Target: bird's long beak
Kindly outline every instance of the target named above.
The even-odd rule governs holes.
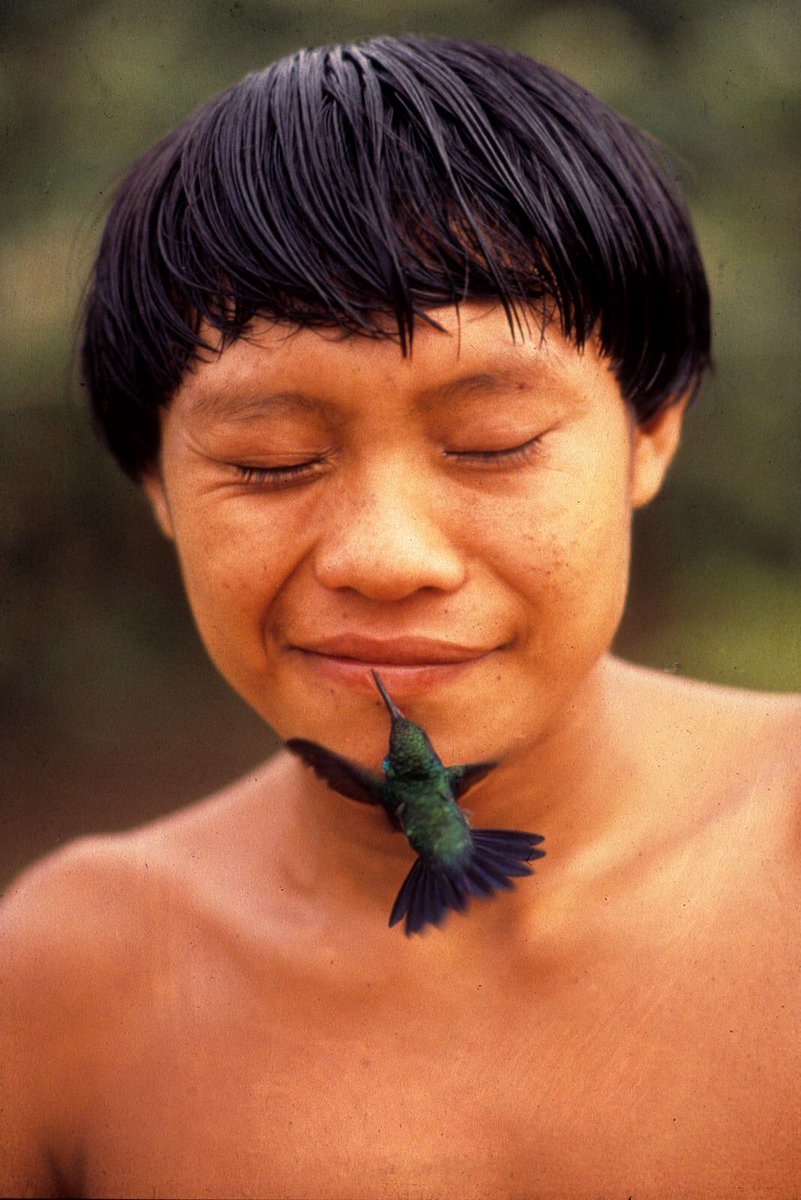
[[[404,719],[404,715],[392,699],[385,687],[380,677],[376,671],[371,671],[377,687],[386,705],[393,720]]]

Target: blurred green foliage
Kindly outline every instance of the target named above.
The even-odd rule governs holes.
[[[124,825],[190,799],[261,758],[272,748],[271,736],[217,678],[203,656],[187,615],[171,550],[155,532],[141,497],[107,462],[88,431],[74,369],[76,314],[110,193],[130,161],[195,106],[248,71],[303,45],[404,30],[470,37],[520,48],[574,76],[663,141],[676,163],[693,209],[713,289],[717,368],[690,417],[685,443],[666,492],[637,520],[631,602],[618,643],[622,653],[661,668],[744,686],[797,690],[801,682],[801,397],[799,386],[801,307],[801,11],[796,0],[621,0],[605,3],[542,3],[537,0],[377,0],[369,5],[350,0],[4,0],[0,5],[0,107],[2,111],[0,409],[4,483],[0,519],[3,732],[2,872],[6,872],[77,830]]]

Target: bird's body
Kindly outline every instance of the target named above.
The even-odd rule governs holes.
[[[389,752],[383,763],[383,778],[315,743],[301,739],[290,739],[286,744],[335,790],[358,801],[382,805],[395,826],[401,829],[419,856],[401,888],[390,915],[390,926],[406,917],[406,933],[420,932],[429,924],[440,924],[449,909],[465,911],[471,895],[489,896],[514,886],[512,878],[532,874],[529,862],[545,853],[536,847],[543,840],[539,835],[507,830],[472,830],[457,799],[495,767],[494,762],[444,767],[424,729],[404,716],[391,699],[377,673],[374,678],[392,718]]]

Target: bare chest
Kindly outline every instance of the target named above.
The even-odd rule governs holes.
[[[366,982],[357,990],[278,973],[268,994],[227,977],[165,996],[109,1061],[109,1075],[96,1109],[85,1184],[88,1195],[231,1196],[329,1198],[474,1198],[715,1197],[786,1195],[791,1181],[801,1179],[801,1111],[798,1100],[798,999],[787,973],[775,974],[764,958],[752,963],[747,986],[741,972],[720,967],[716,978],[694,969],[690,956],[661,966],[629,956],[606,963],[577,962],[575,970],[496,979],[471,977],[403,996]]]

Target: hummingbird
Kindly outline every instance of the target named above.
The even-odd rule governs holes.
[[[440,926],[450,910],[466,912],[472,896],[491,897],[499,891],[514,888],[513,878],[532,875],[531,861],[546,854],[538,847],[543,837],[519,830],[473,829],[458,800],[498,765],[492,761],[445,767],[424,729],[401,713],[376,671],[371,672],[391,719],[389,751],[382,764],[383,775],[373,772],[314,742],[297,737],[287,740],[287,748],[299,757],[336,792],[360,802],[383,806],[394,828],[403,832],[418,856],[400,888],[389,917],[390,928],[405,919],[405,934],[421,933],[429,925]]]

